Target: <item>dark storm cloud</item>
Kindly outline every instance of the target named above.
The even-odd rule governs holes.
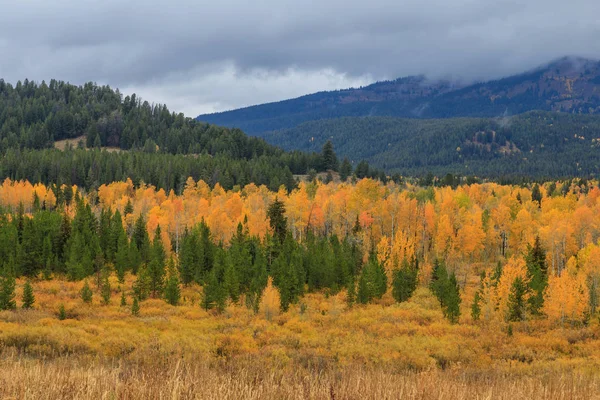
[[[434,78],[440,76],[468,80],[497,77],[525,70],[565,54],[600,58],[600,2],[593,0],[530,0],[526,2],[502,0],[374,0],[292,1],[284,0],[240,1],[176,1],[170,2],[57,0],[0,1],[3,16],[0,28],[0,76],[11,82],[26,78],[37,80],[55,78],[80,83],[91,80],[120,87],[124,91],[135,91],[152,101],[165,102],[173,108],[193,114],[285,98],[313,91],[364,84],[372,80],[424,73]]]

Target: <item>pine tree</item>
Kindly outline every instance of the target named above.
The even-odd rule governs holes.
[[[543,307],[545,291],[548,285],[548,274],[546,262],[546,255],[541,243],[539,236],[535,240],[533,246],[528,246],[528,251],[525,258],[527,267],[528,289],[531,293],[527,301],[529,310],[534,315],[540,315]]]
[[[356,286],[354,281],[351,277],[348,281],[347,288],[347,292],[346,303],[348,307],[348,308],[352,308],[354,304],[356,301],[357,294],[356,293]]]
[[[240,284],[236,269],[232,262],[228,261],[225,268],[223,286],[229,298],[235,303],[239,300],[240,292]]]
[[[12,268],[7,264],[4,267],[2,275],[0,278],[0,310],[12,310],[16,309],[15,292],[16,283],[14,273]]]
[[[174,265],[173,258],[170,258],[169,263],[169,277],[165,286],[164,296],[167,302],[168,303],[176,307],[179,303],[181,295],[180,284],[176,269]]]
[[[324,145],[322,151],[321,158],[322,156],[323,168],[325,170],[329,170],[338,171],[338,162],[337,157],[334,151],[332,142],[329,139]]]
[[[134,282],[132,287],[134,295],[137,298],[141,301],[147,299],[150,293],[150,279],[147,272],[147,268],[141,268],[137,275],[137,279]]]
[[[80,295],[82,299],[85,303],[90,304],[92,303],[93,295],[93,293],[91,289],[87,280],[86,280],[83,287],[80,292]]]
[[[67,317],[66,311],[64,305],[65,304],[60,304],[58,310],[58,315],[57,315],[59,320],[65,320]]]
[[[203,288],[202,307],[206,310],[210,309],[215,308],[220,312],[224,311],[225,305],[226,295],[225,291],[217,278],[215,270],[212,270],[208,275]]]
[[[182,238],[179,256],[179,267],[181,280],[184,285],[189,285],[194,279],[195,269],[199,261],[196,258],[196,251],[198,247],[198,244],[196,240],[196,236],[194,233],[190,233],[186,227]]]
[[[125,272],[129,264],[130,259],[129,252],[130,246],[127,240],[125,232],[124,231],[119,234],[117,249],[115,257],[115,269],[119,283],[124,283],[125,276]]]
[[[445,315],[452,324],[457,323],[459,319],[460,315],[460,306],[461,302],[460,291],[455,274],[452,272],[448,281],[449,285],[446,295],[445,306]]]
[[[340,178],[344,183],[352,174],[352,166],[348,158],[344,158],[340,168]]]
[[[164,284],[165,272],[165,251],[162,242],[160,224],[156,229],[151,251],[151,259],[147,269],[149,280],[150,290],[154,298],[160,293],[162,293]]]
[[[460,305],[461,301],[460,294],[460,290],[454,273],[448,274],[444,261],[435,259],[432,277],[430,285],[430,289],[437,297],[445,317],[452,323],[457,323],[460,316]]]
[[[133,299],[131,311],[133,316],[138,316],[140,311],[140,307],[139,302],[137,297],[134,297]]]
[[[387,278],[384,267],[377,261],[376,257],[373,253],[370,257],[369,261],[363,268],[359,279],[358,292],[358,301],[363,304],[371,302],[372,300],[381,298],[385,293],[387,289]]]
[[[417,284],[417,269],[411,267],[407,260],[404,260],[402,267],[393,271],[392,294],[396,302],[403,302],[408,300],[412,296]]]
[[[101,274],[103,275],[101,287],[101,291],[102,303],[103,305],[107,305],[110,303],[111,295],[111,286],[109,280],[109,275],[107,270],[106,270]]]
[[[24,285],[23,287],[22,302],[22,308],[25,309],[30,309],[32,308],[34,303],[35,303],[35,297],[34,295],[32,286],[28,280]]]
[[[509,295],[508,300],[508,308],[506,317],[507,321],[521,321],[525,319],[526,304],[527,287],[521,277],[517,277],[513,282]]]
[[[532,198],[532,201],[537,203],[539,207],[541,207],[542,195],[538,184],[537,183],[533,186],[531,194]]]
[[[122,293],[120,304],[121,307],[125,307],[127,304],[126,295],[125,297],[125,293],[123,290]]]
[[[285,217],[285,208],[284,203],[280,201],[276,198],[274,202],[270,205],[267,212],[267,216],[269,219],[269,223],[274,235],[279,241],[279,243],[283,243],[287,235],[287,217]]]
[[[480,318],[481,312],[481,305],[480,307],[481,298],[480,291],[477,291],[475,294],[472,305],[471,306],[471,313],[472,319],[477,322]]]

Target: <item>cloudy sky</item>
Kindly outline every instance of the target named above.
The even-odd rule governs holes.
[[[293,97],[317,91],[358,86],[378,80],[423,73],[429,76],[471,80],[499,77],[525,70],[565,55],[600,58],[600,1],[596,0],[320,0],[220,0],[128,1],[54,0],[0,0],[0,77],[12,83],[27,78],[36,80],[63,79],[77,84],[92,81],[117,87],[125,94],[136,92],[148,101],[165,103],[172,109],[191,116]]]

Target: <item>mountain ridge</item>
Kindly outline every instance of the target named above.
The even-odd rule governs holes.
[[[239,109],[197,116],[198,120],[230,127],[237,127],[252,135],[263,136],[265,132],[292,128],[304,122],[342,117],[373,116],[385,116],[415,118],[489,117],[518,114],[529,111],[537,110],[592,114],[600,113],[600,62],[591,59],[570,56],[557,59],[528,71],[498,79],[467,84],[448,80],[431,80],[422,75],[410,76],[394,80],[377,82],[363,87],[313,93],[291,99],[246,107]]]

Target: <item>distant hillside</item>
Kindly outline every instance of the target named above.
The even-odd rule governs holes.
[[[0,79],[0,181],[6,177],[46,183],[72,184],[89,189],[97,188],[100,184],[130,178],[136,183],[145,182],[169,190],[181,191],[187,178],[201,179],[213,185],[219,183],[226,188],[251,183],[264,184],[275,190],[282,184],[290,188],[295,185],[293,174],[304,174],[311,168],[323,172],[321,155],[284,151],[258,138],[246,136],[240,129],[230,129],[201,122],[172,112],[164,105],[152,105],[133,94],[124,98],[118,90],[90,83],[79,86],[56,80],[38,83],[26,79],[13,85]],[[94,151],[72,150],[85,138],[83,146]],[[55,151],[54,146],[66,151]]]
[[[287,149],[297,149],[306,151],[319,150],[327,140],[331,140],[340,158],[346,156],[356,165],[359,160],[366,159],[374,166],[384,168],[391,173],[397,172],[408,175],[422,175],[431,172],[440,176],[449,172],[464,175],[475,175],[495,178],[508,177],[548,177],[597,176],[600,169],[600,116],[535,111],[508,118],[407,119],[386,117],[353,117],[307,122],[295,128],[266,134],[265,139],[271,143]]]
[[[308,121],[343,117],[368,116],[388,116],[412,118],[491,117],[517,114],[533,110],[538,110],[593,114],[600,112],[600,63],[592,60],[566,57],[529,72],[497,80],[479,83],[466,86],[445,81],[432,82],[423,77],[410,77],[374,84],[361,88],[317,93],[289,100],[254,106],[236,110],[198,116],[199,120],[230,127],[237,127],[250,134],[260,136],[269,131],[291,128]]]

